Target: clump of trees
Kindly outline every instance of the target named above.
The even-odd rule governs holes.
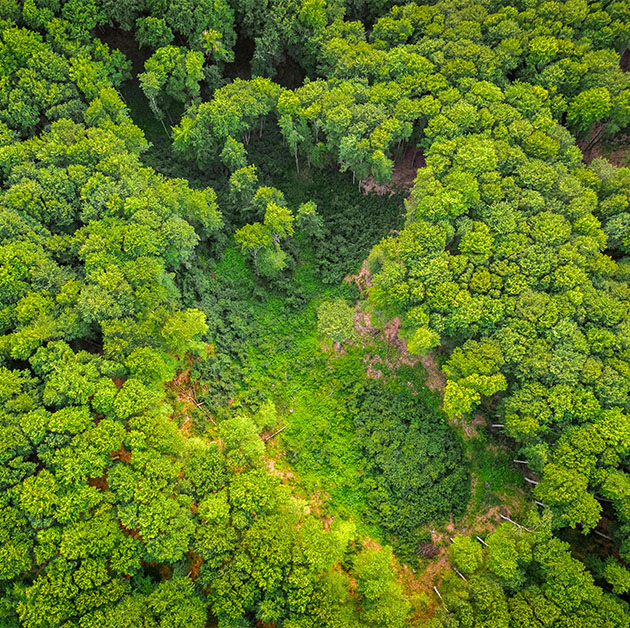
[[[548,623],[562,625],[574,623],[596,626],[626,626],[629,620],[628,604],[594,584],[593,577],[578,560],[572,557],[568,544],[552,536],[548,519],[534,516],[528,524],[530,529],[519,528],[510,523],[504,523],[486,537],[483,547],[476,538],[456,536],[449,550],[450,561],[459,573],[447,572],[440,586],[442,601],[431,626],[449,628],[486,623],[493,626],[504,627],[515,625],[534,628]],[[611,573],[615,568],[609,562],[608,572],[611,579],[618,581]]]
[[[451,514],[456,517],[463,515],[470,494],[469,464],[463,455],[461,445],[429,397],[411,394],[408,384],[385,387],[378,384],[367,386],[356,395],[356,410],[353,421],[362,455],[362,475],[360,485],[365,494],[369,509],[366,515],[369,521],[383,527],[399,558],[413,563],[417,561],[419,545],[423,537],[422,524],[445,521]]]
[[[322,238],[322,219],[314,202],[310,201],[300,205],[296,213],[288,208],[283,193],[276,188],[265,186],[254,188],[258,180],[255,166],[245,166],[235,171],[230,177],[230,195],[237,205],[240,212],[261,217],[261,221],[246,224],[235,232],[235,240],[243,252],[251,253],[256,273],[268,278],[276,277],[287,265],[287,254],[280,248],[280,243],[294,235],[298,231],[308,237]],[[223,154],[230,151],[223,159],[228,163],[233,163],[238,146],[227,144]]]

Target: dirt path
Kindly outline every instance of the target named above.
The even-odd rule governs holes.
[[[363,261],[360,272],[355,275],[349,275],[344,278],[344,282],[350,283],[354,282],[359,290],[361,296],[367,295],[368,290],[371,285],[371,275],[368,266],[368,261],[367,259]]]
[[[197,403],[190,388],[190,384],[189,380],[190,374],[190,369],[186,369],[177,374],[175,378],[166,384],[166,387],[175,393],[177,401],[183,404],[183,409],[179,412],[182,416],[180,430],[185,438],[189,438],[192,425],[191,413],[193,408],[197,407]]]
[[[435,353],[430,353],[424,356],[408,353],[406,345],[406,341],[398,336],[402,324],[399,316],[387,322],[382,330],[372,325],[370,314],[361,310],[361,300],[356,302],[354,318],[355,330],[364,348],[369,344],[373,344],[374,339],[378,338],[385,341],[388,346],[395,349],[395,354],[383,359],[379,354],[373,355],[366,354],[365,360],[367,365],[366,376],[373,379],[380,379],[384,373],[377,366],[381,364],[395,370],[402,365],[415,366],[420,362],[426,373],[425,384],[430,390],[443,396],[447,377],[440,369]],[[358,282],[363,281],[369,285],[370,276],[364,273],[365,262],[361,273],[345,279]]]

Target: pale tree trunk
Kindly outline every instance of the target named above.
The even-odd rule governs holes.
[[[160,121],[167,137],[170,139],[170,135],[164,121],[164,117],[161,111],[157,105],[156,99],[152,96],[150,99],[150,104],[156,116]]]

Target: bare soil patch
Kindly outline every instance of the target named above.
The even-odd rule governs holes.
[[[280,478],[285,481],[294,477],[295,477],[294,472],[289,469],[287,470],[283,470],[276,468],[274,459],[266,459],[266,466],[270,473]]]
[[[386,184],[378,184],[371,175],[359,183],[359,188],[364,194],[375,193],[381,196],[386,196],[390,197],[401,191],[406,195],[410,192],[416,177],[418,168],[426,166],[423,149],[408,145],[401,158],[397,160],[394,166],[392,174],[392,180]]]
[[[622,134],[609,141],[604,141],[601,136],[603,128],[603,123],[597,123],[585,138],[577,143],[583,154],[583,159],[585,163],[590,164],[594,159],[602,157],[617,167],[628,167],[630,156],[630,135]]]
[[[126,450],[122,442],[119,449],[114,451],[110,454],[113,460],[119,460],[125,464],[129,464],[131,460],[132,452]]]
[[[373,326],[371,322],[370,314],[361,310],[361,301],[357,301],[354,317],[355,330],[364,346],[372,342],[374,338],[381,338],[391,347],[395,349],[394,354],[384,359],[378,354],[374,355],[366,355],[365,361],[367,365],[366,376],[373,379],[380,379],[384,373],[374,365],[381,363],[392,369],[398,369],[401,365],[416,366],[419,362],[424,367],[426,374],[425,384],[430,390],[443,396],[447,376],[440,370],[435,353],[430,353],[424,356],[412,354],[407,351],[406,341],[400,337],[399,333],[402,323],[400,318],[396,317],[385,324],[383,329]]]
[[[109,488],[107,476],[107,470],[101,476],[93,478],[88,478],[87,481],[88,485],[96,488],[103,492],[107,491]]]
[[[362,296],[367,294],[369,288],[372,285],[371,280],[371,275],[368,268],[368,263],[366,259],[362,264],[361,269],[359,273],[355,275],[349,275],[344,278],[344,282],[350,283],[354,281],[361,295]]]

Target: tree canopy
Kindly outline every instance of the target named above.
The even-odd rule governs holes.
[[[423,3],[388,0],[6,0],[0,7],[0,625],[9,628],[397,628],[630,627],[630,574],[630,174],[626,145],[630,119],[630,10],[626,1],[466,0]]]

